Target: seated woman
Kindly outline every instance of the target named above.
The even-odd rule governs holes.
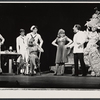
[[[43,52],[43,49],[37,45],[33,39],[30,39],[27,49],[28,53],[28,62],[30,65],[31,76],[32,75],[36,74],[35,73],[35,69],[37,69],[37,65],[39,61],[38,52]]]

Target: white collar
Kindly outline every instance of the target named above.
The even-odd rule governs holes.
[[[37,33],[35,34],[34,35],[31,31],[31,34],[33,37],[37,35]]]
[[[25,36],[20,35],[21,38],[24,38],[26,36],[24,35]]]

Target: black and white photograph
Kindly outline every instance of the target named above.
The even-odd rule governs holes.
[[[64,89],[62,90],[69,89],[100,89],[100,2],[96,2],[92,3],[92,2],[85,3],[77,2],[67,2],[63,3],[63,2],[59,3],[55,2],[56,3],[41,2],[43,3],[37,2],[27,3],[21,2],[14,3],[8,2],[10,3],[4,3],[0,2],[0,88],[5,88],[12,89],[10,88],[33,89]]]

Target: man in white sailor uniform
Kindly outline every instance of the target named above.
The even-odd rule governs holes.
[[[27,45],[30,39],[34,39],[36,44],[40,47],[42,47],[43,43],[43,41],[40,35],[40,34],[37,33],[38,30],[36,26],[34,25],[29,29],[33,32],[31,32],[26,35],[26,39],[27,43]]]

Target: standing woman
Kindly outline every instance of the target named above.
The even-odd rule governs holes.
[[[72,42],[72,40],[68,38],[65,34],[65,31],[63,29],[59,29],[57,38],[52,42],[52,45],[57,46],[56,60],[55,63],[56,63],[56,67],[54,75],[57,75],[59,72],[62,76],[64,73],[64,66],[67,61],[68,63],[67,54],[67,46],[71,44]],[[59,71],[58,69],[61,65],[61,69]]]

